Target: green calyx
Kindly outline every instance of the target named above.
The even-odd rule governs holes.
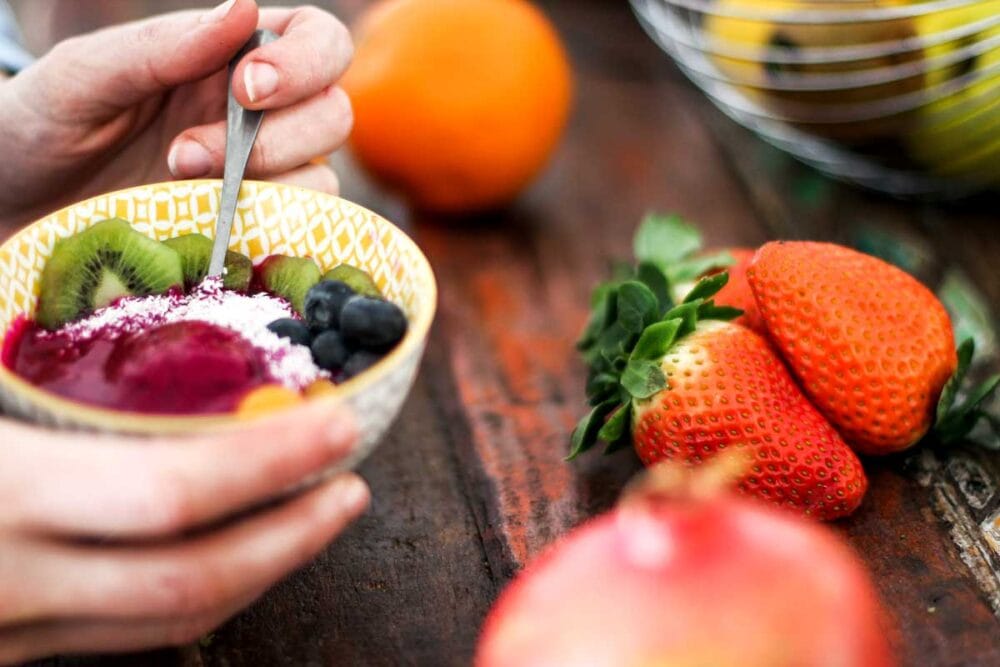
[[[955,372],[946,384],[939,399],[934,429],[934,433],[942,444],[951,444],[965,439],[982,420],[992,430],[994,440],[1000,440],[1000,418],[986,411],[984,406],[1000,384],[1000,374],[993,375],[969,391],[961,391],[972,363],[975,349],[974,339],[968,338],[958,348],[958,364]],[[960,403],[958,399],[960,394],[964,394],[964,398]]]
[[[600,441],[606,443],[606,454],[630,445],[633,401],[648,399],[669,386],[661,367],[662,360],[674,343],[694,331],[699,321],[709,319],[726,321],[741,316],[742,310],[715,304],[712,298],[728,281],[728,273],[724,272],[702,278],[680,303],[676,305],[670,295],[671,273],[668,262],[671,248],[685,256],[698,247],[684,234],[675,242],[669,232],[677,229],[675,222],[680,219],[651,216],[646,219],[636,236],[636,255],[639,260],[638,267],[617,270],[618,279],[601,285],[594,291],[591,304],[592,315],[577,345],[589,369],[586,391],[591,410],[578,424],[572,435],[570,460]]]
[[[692,283],[712,269],[721,270],[734,264],[736,259],[726,250],[702,255],[703,240],[699,230],[676,215],[648,214],[639,227],[633,241],[635,257],[640,266],[651,265],[658,267],[672,287]]]

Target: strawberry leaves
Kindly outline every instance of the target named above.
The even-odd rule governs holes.
[[[652,324],[643,331],[630,356],[630,360],[651,360],[658,361],[664,356],[676,338],[683,321],[676,318],[672,318]]]
[[[667,381],[658,361],[638,359],[629,361],[620,379],[620,384],[633,399],[647,399],[667,387]]]
[[[643,267],[654,267],[666,280],[667,286],[693,282],[713,269],[723,269],[736,263],[734,257],[727,251],[700,255],[704,242],[699,230],[676,215],[648,214],[639,227],[634,238],[634,253],[640,267],[638,274],[643,281]]]
[[[709,276],[699,281],[684,299],[683,304],[689,304],[703,301],[716,294],[728,281],[729,277],[727,272],[722,272],[717,274]]]
[[[1000,438],[1000,420],[986,412],[982,407],[985,402],[1000,385],[1000,374],[993,375],[971,390],[959,406],[957,405],[959,395],[972,363],[975,349],[974,339],[968,338],[958,347],[958,364],[955,372],[946,384],[939,399],[934,430],[941,443],[950,444],[960,441],[968,436],[980,421],[984,420],[991,426],[996,436]]]
[[[590,368],[587,385],[587,393],[592,409],[578,424],[572,435],[570,460],[600,441],[607,443],[606,453],[629,445],[633,402],[648,400],[669,387],[661,366],[662,360],[676,341],[695,331],[700,320],[713,318],[714,314],[739,316],[740,310],[716,306],[711,299],[726,283],[728,276],[725,272],[701,279],[685,302],[674,307],[668,298],[659,297],[649,283],[668,284],[665,276],[657,271],[655,280],[630,280],[603,286],[596,291],[593,301],[595,311],[578,345]]]
[[[658,300],[651,290],[645,285],[638,281],[628,281],[619,286],[617,306],[618,321],[625,330],[631,333],[641,333],[648,323],[654,321],[658,314]]]
[[[594,290],[591,299],[591,316],[577,346],[589,368],[586,391],[592,409],[578,424],[571,438],[570,460],[600,441],[606,443],[606,453],[630,445],[633,402],[648,400],[669,387],[661,366],[662,359],[676,341],[694,331],[699,321],[707,319],[728,320],[740,316],[742,311],[713,303],[712,298],[727,282],[728,274],[723,272],[701,279],[679,305],[671,297],[671,287],[692,282],[708,270],[722,268],[733,263],[732,255],[724,253],[695,257],[703,244],[699,231],[674,214],[668,216],[651,214],[640,225],[634,240],[636,266],[618,263],[613,266],[613,279]]]
[[[650,263],[662,266],[669,266],[688,257],[698,251],[702,244],[700,232],[677,215],[648,214],[637,231],[633,241],[633,249],[636,260],[640,263]]]

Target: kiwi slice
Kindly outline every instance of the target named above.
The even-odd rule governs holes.
[[[356,293],[373,298],[382,298],[382,294],[372,278],[368,273],[356,267],[346,264],[340,264],[326,273],[323,277],[323,280],[334,280],[342,282],[346,284],[353,289]]]
[[[321,271],[311,258],[300,258],[281,255],[271,255],[261,265],[259,271],[261,283],[268,292],[286,299],[290,302],[297,312],[304,316],[305,312],[304,305],[306,294],[310,288],[319,282],[321,278]]]
[[[175,251],[133,229],[127,221],[115,218],[102,221],[71,237],[57,242],[42,272],[37,321],[44,328],[55,329],[70,321],[81,317],[122,297],[162,293],[183,283],[181,259]]]
[[[201,282],[207,275],[213,248],[213,241],[206,236],[198,233],[193,233],[169,239],[162,242],[180,255],[186,287],[190,288]],[[227,250],[223,283],[225,288],[241,292],[247,292],[253,273],[252,261],[243,254]]]

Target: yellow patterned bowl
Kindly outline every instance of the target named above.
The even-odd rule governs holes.
[[[348,201],[330,195],[285,185],[248,181],[243,183],[230,246],[257,262],[273,253],[311,257],[325,270],[345,261],[370,273],[387,298],[401,306],[409,319],[409,330],[399,345],[375,366],[316,400],[344,403],[353,409],[363,441],[356,451],[356,461],[370,453],[396,417],[412,385],[423,352],[436,307],[436,284],[430,265],[415,243],[395,226],[374,213]],[[196,231],[213,237],[220,196],[221,180],[195,180],[145,185],[103,195],[66,207],[24,228],[0,246],[0,339],[20,315],[35,313],[41,272],[56,242],[108,217],[126,218],[139,231],[159,240]],[[181,416],[144,415],[97,408],[67,400],[33,386],[0,364],[0,407],[8,414],[55,427],[147,435],[201,432],[231,427],[243,422],[233,415]]]

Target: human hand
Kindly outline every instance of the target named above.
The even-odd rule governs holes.
[[[0,665],[53,654],[117,651],[189,643],[249,604],[283,575],[308,561],[364,509],[368,501],[368,486],[353,473],[339,475],[296,497],[224,525],[204,528],[207,523],[268,499],[347,456],[356,440],[350,419],[326,405],[313,404],[242,433],[186,439],[137,440],[55,432],[0,419],[0,615]]]
[[[336,193],[339,184],[328,166],[310,163],[314,158],[327,156],[344,142],[352,126],[351,106],[346,94],[335,84],[348,65],[354,50],[348,31],[335,17],[314,7],[258,9],[254,0],[229,0],[211,10],[180,12],[108,28],[61,42],[31,66],[0,86],[0,185],[0,222],[9,225],[24,223],[68,203],[117,188],[175,178],[218,177],[223,171],[228,62],[258,26],[280,33],[281,38],[250,53],[241,62],[233,77],[233,90],[240,103],[249,108],[268,110],[247,169],[247,177],[281,181]]]

